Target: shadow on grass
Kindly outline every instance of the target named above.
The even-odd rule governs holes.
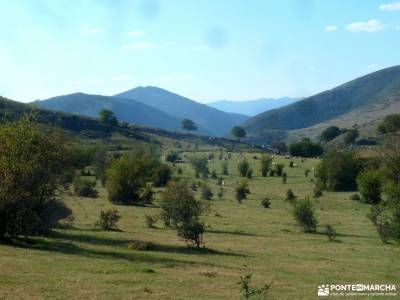
[[[241,231],[229,231],[219,230],[215,230],[209,229],[211,230],[207,230],[207,233],[223,234],[238,235],[242,236],[259,237],[263,237],[263,236],[251,233],[249,233]]]

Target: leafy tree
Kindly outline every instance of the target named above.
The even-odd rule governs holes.
[[[250,192],[248,188],[248,185],[247,180],[243,179],[245,180],[241,180],[236,188],[236,192],[235,196],[239,203],[243,202],[241,201],[247,198],[247,194],[251,193]]]
[[[264,208],[270,208],[271,202],[271,200],[267,197],[269,196],[266,196],[262,199],[261,204]]]
[[[271,144],[271,148],[276,150],[279,154],[283,154],[287,152],[288,149],[286,143],[282,141],[276,141]]]
[[[197,129],[196,125],[195,124],[192,120],[188,119],[184,119],[182,122],[182,129],[190,131],[196,131]]]
[[[162,187],[166,186],[171,179],[172,175],[172,171],[170,167],[167,165],[165,164],[161,164],[157,169],[154,176],[154,186],[157,187]]]
[[[65,137],[56,130],[40,126],[33,121],[31,117],[25,116],[18,120],[3,123],[0,128],[0,238],[16,238],[21,235],[26,237],[30,235],[45,234],[57,225],[59,221],[72,215],[71,210],[62,202],[56,199],[56,190],[65,169],[70,165],[71,151],[66,145]]]
[[[112,125],[113,126],[117,126],[118,124],[118,120],[115,115],[111,110],[107,109],[102,109],[99,113],[99,117],[100,121],[106,124]]]
[[[383,185],[382,181],[381,174],[376,171],[366,169],[359,174],[357,178],[358,189],[362,197],[362,201],[366,203],[376,204],[380,202]]]
[[[244,159],[239,162],[238,167],[239,173],[241,177],[246,177],[250,169],[250,166],[247,160],[248,159]]]
[[[161,202],[161,210],[162,208],[161,216],[166,226],[170,226],[178,230],[178,235],[185,240],[194,243],[198,248],[203,242],[203,235],[205,231],[204,223],[200,221],[200,216],[204,211],[204,207],[200,202],[196,200],[190,189],[186,186],[186,182],[181,181],[179,182],[170,182],[167,187],[166,191],[162,193]]]
[[[75,195],[83,197],[87,197],[94,198],[98,196],[98,193],[96,189],[95,190],[96,181],[91,180],[84,178],[77,174],[74,179],[73,184],[73,188]]]
[[[145,204],[151,204],[153,202],[154,198],[154,192],[149,184],[148,184],[142,193],[140,197],[141,198],[141,202]]]
[[[320,136],[321,141],[326,142],[328,142],[332,140],[338,136],[342,133],[338,126],[331,126],[322,131],[322,132]]]
[[[240,126],[236,126],[232,128],[231,132],[232,136],[233,136],[239,140],[245,137],[246,137],[246,132],[243,128],[243,127]]]
[[[359,135],[359,131],[356,129],[352,129],[347,131],[344,138],[344,142],[347,144],[352,144],[357,139]]]
[[[211,200],[213,198],[213,194],[210,187],[206,184],[203,184],[201,187],[201,195],[202,199],[207,200]]]
[[[355,190],[357,186],[356,179],[362,167],[361,161],[356,157],[354,153],[346,151],[342,152],[335,150],[330,150],[324,157],[321,162],[318,166],[316,172],[316,176],[324,187],[329,190],[336,191],[342,191]]]
[[[268,173],[271,168],[272,163],[272,159],[269,155],[265,155],[263,154],[260,161],[261,169],[261,173],[262,177],[266,177]]]
[[[319,156],[323,153],[323,149],[319,144],[313,143],[310,139],[306,138],[305,138],[301,141],[292,143],[289,147],[289,151],[292,156],[311,157],[315,157]]]
[[[296,200],[296,196],[295,195],[291,189],[288,189],[286,195],[286,200],[292,203],[293,202]]]
[[[110,231],[111,230],[116,230],[118,229],[117,224],[121,217],[118,212],[117,210],[109,210],[105,211],[101,210],[99,218],[95,225],[100,228],[104,230]]]
[[[196,174],[196,177],[199,177],[201,174],[203,177],[207,177],[209,173],[208,166],[208,160],[204,157],[192,157],[190,160],[191,163],[194,170]]]
[[[387,115],[379,125],[377,129],[378,131],[379,132],[385,134],[395,134],[400,128],[400,114],[390,114],[392,115]]]
[[[314,214],[314,210],[311,202],[307,197],[305,200],[296,202],[295,206],[294,213],[295,218],[301,227],[303,227],[304,232],[314,232],[316,231],[317,223],[318,223],[316,218]]]
[[[167,154],[166,159],[167,162],[175,163],[176,161],[181,159],[179,155],[179,153],[175,152],[171,152]]]

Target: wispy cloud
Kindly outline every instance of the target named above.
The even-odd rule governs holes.
[[[184,81],[192,79],[193,76],[191,74],[187,74],[183,73],[185,74],[167,74],[160,77],[160,80],[165,81]]]
[[[375,19],[364,22],[358,22],[347,25],[346,29],[349,31],[354,33],[359,32],[378,32],[383,30],[384,29],[384,25],[378,20],[373,20]]]
[[[136,30],[128,32],[127,36],[128,35],[130,37],[137,37],[142,36],[146,33],[143,31],[139,30]]]
[[[85,26],[81,28],[81,33],[86,35],[90,35],[102,33],[104,32],[104,30],[100,28],[95,27],[91,27]]]
[[[157,47],[157,44],[152,42],[137,42],[139,43],[128,44],[123,46],[122,49],[126,50],[135,49],[151,49]]]
[[[380,5],[379,8],[382,11],[392,12],[395,11],[400,10],[400,2],[398,1],[399,2],[394,2]]]
[[[338,30],[337,26],[328,26],[323,29],[327,32],[334,32]]]
[[[132,78],[132,76],[124,74],[122,74],[120,75],[112,76],[111,79],[113,81],[123,81],[128,80]]]

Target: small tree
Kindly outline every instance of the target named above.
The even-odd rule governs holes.
[[[296,196],[295,195],[291,189],[288,189],[286,193],[286,200],[290,202],[291,203],[292,203],[296,200]]]
[[[383,177],[379,173],[373,170],[363,170],[357,178],[358,189],[362,197],[362,201],[366,203],[376,204],[380,202],[383,185],[381,177]]]
[[[321,141],[326,142],[328,142],[332,140],[341,134],[343,132],[338,128],[340,127],[335,126],[331,126],[322,131],[322,132],[320,136]]]
[[[102,109],[99,113],[99,117],[100,121],[104,123],[109,125],[116,126],[118,125],[118,120],[115,115],[111,110],[107,109]]]
[[[270,208],[271,202],[271,201],[266,195],[261,202],[261,205],[265,208]]]
[[[241,177],[246,177],[250,169],[250,166],[247,160],[248,159],[243,159],[243,160],[239,162],[238,167],[239,173]]]
[[[287,152],[288,149],[286,143],[282,141],[276,141],[271,144],[271,148],[276,150],[279,154],[283,154]]]
[[[209,173],[208,164],[208,160],[204,157],[192,157],[190,160],[190,161],[195,172],[197,178],[201,175],[205,178],[207,177]]]
[[[304,201],[299,201],[295,204],[294,213],[295,218],[301,227],[303,228],[304,232],[314,232],[316,231],[317,223],[318,223],[316,218],[314,214],[314,210],[311,202],[307,197]]]
[[[236,126],[232,128],[231,132],[232,136],[238,139],[239,140],[245,137],[246,137],[246,132],[243,128],[239,126]]]
[[[182,129],[189,131],[196,131],[197,129],[196,125],[195,124],[192,120],[188,119],[184,119],[182,122]]]
[[[162,165],[158,167],[155,173],[154,178],[154,186],[157,187],[163,187],[167,185],[167,184],[171,179],[172,170],[171,169],[168,165],[164,164],[162,164]]]
[[[243,199],[245,199],[247,198],[247,194],[250,192],[248,188],[247,180],[241,180],[236,188],[236,192],[235,196],[239,203],[241,203]]]
[[[263,154],[260,161],[261,169],[261,173],[262,177],[266,177],[268,173],[271,168],[272,162],[272,158],[270,156],[266,155]]]
[[[119,214],[117,210],[111,210],[103,211],[103,209],[100,213],[99,220],[94,224],[104,230],[116,230],[118,229],[117,224],[121,217]]]
[[[222,175],[229,175],[228,168],[228,162],[226,161],[222,161],[221,163],[222,171]]]
[[[378,132],[385,134],[395,134],[400,128],[400,114],[390,114],[392,115],[387,115],[379,125],[378,128]]]
[[[162,208],[161,217],[163,218],[165,226],[171,226],[177,229],[178,235],[186,241],[191,242],[198,247],[203,243],[203,235],[205,231],[204,223],[200,221],[200,217],[204,210],[203,206],[200,202],[196,200],[193,194],[182,180],[181,182],[170,182],[167,187],[166,191],[162,193],[161,202],[161,210]]]
[[[98,196],[98,193],[96,189],[95,190],[96,181],[92,181],[81,177],[80,175],[76,174],[73,182],[73,186],[74,194],[81,197],[87,197],[94,198]]]
[[[357,139],[359,135],[359,131],[356,129],[352,129],[347,131],[344,138],[344,142],[347,144],[352,144]]]
[[[201,195],[202,199],[207,200],[211,200],[213,198],[213,194],[210,187],[206,184],[203,184],[201,187]]]
[[[153,202],[154,198],[154,193],[150,185],[146,185],[146,187],[141,195],[141,202],[144,204],[151,204]]]
[[[275,174],[278,176],[282,176],[283,174],[284,165],[282,164],[276,164],[275,167]]]

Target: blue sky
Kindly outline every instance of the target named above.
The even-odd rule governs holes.
[[[307,96],[333,87],[359,76],[385,67],[400,64],[400,2],[367,0],[163,0],[0,0],[0,94],[9,98],[25,102],[79,91],[88,93],[111,95],[138,86],[158,86],[201,102],[224,99],[245,100],[265,97],[296,96]]]

